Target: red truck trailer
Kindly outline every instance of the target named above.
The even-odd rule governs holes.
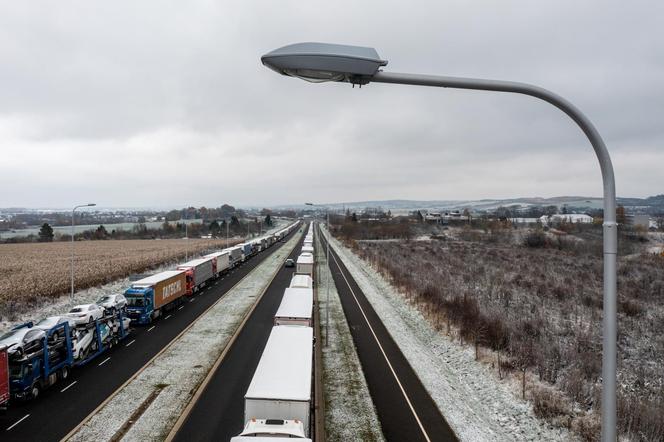
[[[4,347],[0,347],[0,410],[5,410],[9,402],[10,394],[9,371],[7,346],[2,346]]]

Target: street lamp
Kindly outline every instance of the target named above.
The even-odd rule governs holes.
[[[263,56],[261,60],[265,66],[283,75],[293,76],[312,82],[345,82],[362,86],[371,82],[506,92],[528,95],[550,103],[568,115],[582,130],[592,145],[599,162],[603,183],[603,259],[604,263],[603,278],[603,341],[602,372],[603,385],[602,396],[602,442],[612,442],[616,440],[616,378],[617,344],[616,274],[617,236],[615,182],[613,167],[608,151],[599,133],[589,119],[572,103],[552,92],[537,86],[515,82],[442,76],[383,72],[380,68],[387,65],[387,61],[380,59],[374,48],[318,43],[297,43],[277,49]]]
[[[70,299],[73,304],[74,296],[74,220],[75,210],[79,208],[96,206],[96,203],[89,203],[75,206],[72,210],[71,227],[71,290]]]
[[[326,242],[326,263],[328,267],[328,271],[326,274],[326,291],[325,330],[325,346],[329,345],[328,344],[329,328],[329,310],[330,308],[329,299],[330,275],[331,269],[329,261],[329,246],[330,238],[328,238]],[[326,228],[329,233],[329,211],[326,206]],[[305,205],[314,206],[320,206],[316,204],[310,203],[305,203]]]

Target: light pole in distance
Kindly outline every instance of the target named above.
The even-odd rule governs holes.
[[[74,218],[76,209],[84,207],[91,207],[96,206],[96,203],[89,203],[87,204],[77,205],[73,207],[72,211],[71,224],[71,290],[70,299],[73,304],[74,297]]]

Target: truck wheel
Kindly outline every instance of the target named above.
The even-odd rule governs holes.
[[[69,367],[66,366],[62,368],[61,373],[61,379],[64,380],[68,378],[69,374]]]
[[[32,399],[36,399],[39,396],[40,392],[40,388],[38,384],[36,384],[32,386],[31,393],[31,397]]]

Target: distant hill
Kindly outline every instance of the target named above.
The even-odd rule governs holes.
[[[547,206],[554,205],[560,207],[565,206],[584,209],[602,209],[602,199],[597,197],[575,196],[558,196],[549,198],[537,197],[523,197],[504,199],[456,200],[409,200],[401,199],[321,204],[320,206],[338,210],[344,209],[357,210],[368,208],[381,208],[385,210],[397,211],[420,210],[451,210],[469,208],[479,211],[493,210],[501,206]],[[664,213],[664,194],[643,198],[618,198],[618,204],[624,206],[629,212]],[[312,206],[298,205],[281,206],[277,208],[286,208],[303,209]]]

